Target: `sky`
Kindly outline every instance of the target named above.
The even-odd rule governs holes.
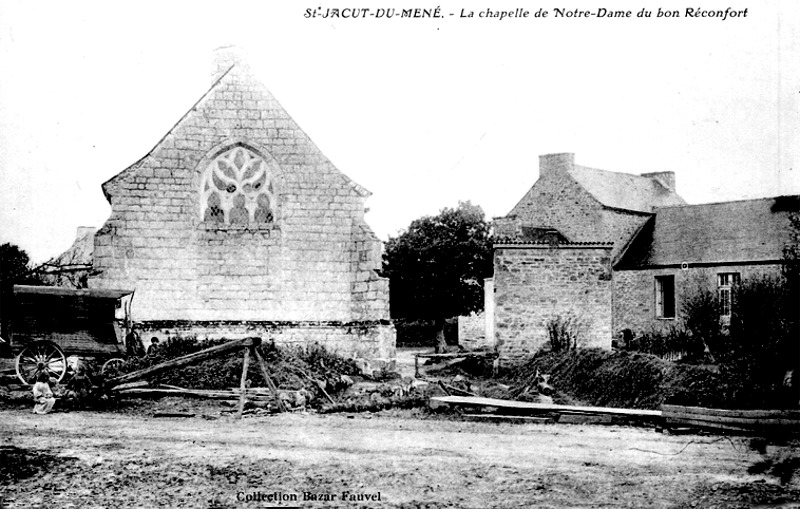
[[[244,50],[255,73],[335,166],[369,191],[367,221],[382,239],[395,236],[413,220],[467,200],[482,207],[489,218],[506,215],[538,178],[538,155],[560,152],[575,152],[576,164],[629,173],[675,171],[678,191],[690,204],[800,193],[800,1],[788,0],[678,2],[662,0],[662,8],[680,12],[677,18],[658,17],[653,2],[621,0],[526,1],[364,2],[365,7],[397,9],[395,18],[305,18],[306,10],[359,7],[358,3],[305,3],[297,1],[35,2],[0,0],[0,243],[12,242],[26,250],[37,263],[59,254],[71,245],[78,225],[101,227],[111,212],[99,186],[146,154],[210,86],[212,50],[232,43]],[[631,10],[631,18],[556,17],[555,8]],[[747,16],[727,19],[685,17],[685,8],[747,10]],[[402,19],[400,9],[440,7],[443,19]],[[529,18],[489,18],[478,15],[490,5],[493,10],[528,9]],[[644,7],[654,12],[649,19],[635,16]],[[547,18],[532,17],[539,8],[549,13]]]

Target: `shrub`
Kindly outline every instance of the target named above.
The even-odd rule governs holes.
[[[741,393],[740,397],[772,400],[772,404],[798,403],[798,387],[784,387],[784,376],[787,371],[800,369],[800,342],[797,337],[798,321],[797,295],[793,293],[793,284],[784,276],[766,276],[746,280],[734,288],[730,332],[723,352],[721,369],[738,379]]]
[[[696,360],[702,358],[703,344],[700,339],[683,328],[672,325],[665,331],[654,328],[635,339],[624,349],[654,355],[666,360]]]
[[[723,324],[720,320],[721,306],[717,294],[706,286],[698,282],[692,290],[688,291],[681,304],[681,309],[683,318],[684,335],[682,347],[686,356],[693,359],[702,359],[707,351],[714,358],[726,348],[726,332]]]

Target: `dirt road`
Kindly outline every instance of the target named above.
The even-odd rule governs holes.
[[[382,416],[306,415],[298,414],[244,418],[163,418],[95,412],[79,412],[34,416],[25,408],[0,411],[0,481],[5,507],[177,507],[230,508],[291,507],[416,507],[501,508],[524,507],[751,507],[754,502],[783,502],[783,507],[792,507],[798,484],[781,488],[774,479],[748,475],[745,469],[761,456],[747,449],[743,439],[693,436],[667,436],[649,429],[572,425],[512,425]]]

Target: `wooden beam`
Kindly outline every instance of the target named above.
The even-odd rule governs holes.
[[[662,408],[664,417],[667,424],[687,425],[706,428],[713,428],[749,432],[775,432],[800,433],[800,410],[739,410],[713,409],[698,407],[688,407],[673,405],[664,405]]]
[[[448,395],[466,396],[475,397],[479,397],[478,395],[469,391],[465,390],[459,388],[443,382],[439,381],[439,385],[443,388]]]
[[[149,387],[149,382],[145,381],[137,381],[118,385],[113,389],[118,391],[121,390],[137,388],[144,388]]]
[[[279,396],[277,389],[270,377],[265,362],[258,352],[257,348],[254,345],[251,350],[260,367],[263,376],[274,397],[276,404],[280,412],[286,412],[287,410]]]
[[[161,363],[154,366],[116,377],[106,381],[106,388],[113,390],[117,386],[124,383],[128,383],[158,374],[163,372],[198,363],[210,358],[216,357],[243,348],[249,348],[257,346],[261,343],[261,339],[257,337],[253,337],[233,341],[212,347],[184,356]]]
[[[767,410],[767,409],[742,410],[730,409],[720,409],[700,407],[694,407],[675,405],[662,405],[662,410],[665,416],[683,414],[687,415],[692,414],[696,415],[724,417],[746,419],[760,419],[764,418],[771,419],[775,418],[800,420],[800,410],[790,409]]]
[[[246,384],[249,365],[249,361],[250,353],[251,348],[244,348],[243,368],[241,376],[240,389],[241,394],[240,395],[238,411],[238,418],[243,418],[243,412],[246,399],[247,386]]]
[[[133,388],[119,391],[118,394],[123,395],[162,396],[175,396],[196,397],[206,399],[214,399],[231,400],[238,403],[239,391],[225,390],[178,389],[160,388]],[[250,394],[248,397],[251,401],[256,400],[273,400],[273,396]]]

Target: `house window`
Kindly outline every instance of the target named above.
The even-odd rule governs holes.
[[[201,216],[204,222],[225,225],[272,224],[274,217],[274,202],[273,187],[268,175],[267,164],[262,157],[242,146],[235,146],[217,155],[206,170],[201,183],[201,201],[202,211]]]
[[[668,276],[659,276],[655,278],[655,301],[656,317],[668,319],[675,318],[675,293],[674,276],[670,275]]]
[[[728,317],[731,315],[732,291],[732,287],[740,283],[740,273],[718,273],[718,295],[720,307],[720,312],[721,316]]]

